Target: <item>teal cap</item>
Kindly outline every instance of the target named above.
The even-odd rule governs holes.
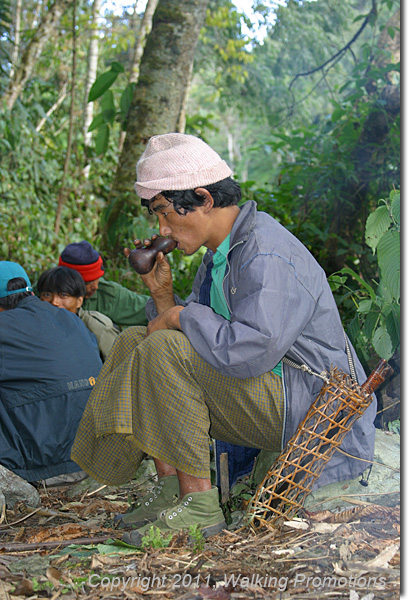
[[[32,288],[27,274],[21,265],[17,263],[10,261],[0,261],[0,298],[3,298],[15,293],[24,292],[31,292]],[[26,287],[15,290],[8,290],[7,287],[8,281],[16,278],[23,278],[26,282]]]

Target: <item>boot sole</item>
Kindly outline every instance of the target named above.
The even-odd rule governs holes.
[[[227,529],[227,525],[225,521],[224,521],[215,525],[206,527],[205,528],[201,528],[202,533],[205,538],[208,538],[213,536],[221,532],[222,530]]]
[[[121,519],[116,519],[114,520],[114,524],[118,529],[127,530],[132,530],[137,529],[146,525],[150,522],[151,522],[155,521],[157,517],[154,515],[151,519],[149,518],[136,522],[129,523],[125,522]]]

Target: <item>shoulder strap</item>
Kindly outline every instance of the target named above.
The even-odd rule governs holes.
[[[323,379],[324,381],[328,381],[329,377],[327,372],[323,371],[319,373],[314,372],[309,366],[304,363],[303,364],[299,364],[290,359],[285,356],[281,359],[284,363],[294,368],[318,377]],[[357,383],[357,377],[353,359],[347,336],[344,330],[344,333],[346,348],[351,378]]]

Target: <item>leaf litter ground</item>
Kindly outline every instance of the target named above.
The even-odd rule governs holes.
[[[204,600],[208,599],[223,600],[330,600],[361,599],[400,600],[400,508],[363,503],[341,511],[305,511],[293,520],[273,530],[268,524],[255,531],[250,528],[232,524],[220,535],[207,540],[192,540],[185,534],[176,534],[166,548],[155,548],[155,544],[142,549],[125,545],[121,542],[121,531],[113,527],[113,515],[127,511],[130,502],[143,492],[140,484],[90,490],[81,485],[40,490],[42,506],[35,510],[18,503],[11,511],[4,511],[0,526],[0,599],[5,600]],[[246,496],[232,498],[227,506],[237,517],[245,507]]]

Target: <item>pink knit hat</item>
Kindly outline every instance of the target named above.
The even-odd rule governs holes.
[[[170,133],[152,137],[149,141],[145,150],[137,164],[137,181],[135,185],[136,194],[141,198],[149,200],[162,191],[191,189],[212,184],[231,176],[232,172],[226,162],[208,145],[203,141],[195,136],[178,133]]]

